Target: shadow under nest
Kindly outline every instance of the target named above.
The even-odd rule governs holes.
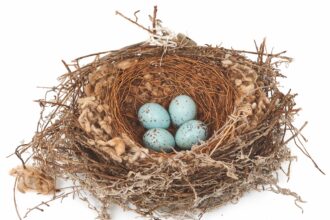
[[[285,194],[297,195],[279,188],[274,171],[279,170],[281,163],[292,159],[284,137],[287,131],[295,135],[296,131],[291,122],[296,111],[293,94],[282,94],[278,89],[276,79],[282,76],[276,68],[278,63],[290,61],[280,56],[264,54],[264,42],[255,54],[258,61],[251,61],[240,51],[205,46],[179,47],[172,48],[140,44],[103,54],[93,55],[94,61],[84,66],[80,66],[80,62],[88,57],[78,58],[74,64],[75,68],[74,72],[67,66],[69,72],[60,77],[60,84],[47,92],[45,99],[38,101],[43,109],[37,132],[30,144],[19,147],[16,153],[21,159],[25,151],[32,150],[25,164],[32,160],[32,165],[54,179],[62,177],[72,179],[76,185],[89,192],[102,203],[103,207],[97,211],[104,220],[110,218],[106,208],[113,203],[135,211],[144,216],[155,217],[177,216],[190,218],[211,209],[239,199],[245,192],[266,187],[271,190]],[[208,140],[194,147],[189,151],[180,151],[176,149],[171,153],[154,152],[143,147],[142,138],[145,129],[138,123],[137,110],[143,103],[156,102],[167,108],[171,99],[180,94],[187,94],[194,99],[198,107],[198,119],[207,123],[210,135]]]

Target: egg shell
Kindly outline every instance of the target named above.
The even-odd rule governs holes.
[[[141,123],[144,127],[148,129],[157,128],[163,128],[167,129],[170,125],[171,121],[170,122],[170,117],[168,113],[164,107],[159,104],[155,103],[147,103],[143,105],[139,108],[138,114],[138,118]]]
[[[175,138],[176,143],[179,148],[182,149],[187,150],[191,149],[192,146],[206,140],[208,134],[207,130],[207,126],[202,122],[198,120],[191,120],[187,122],[180,126],[176,133]]]
[[[160,152],[164,151],[165,152],[170,152],[175,146],[175,140],[172,134],[168,131],[164,129],[160,128],[154,128],[149,130],[144,134],[143,139],[144,144],[147,148]]]
[[[197,108],[196,104],[193,99],[189,96],[185,95],[179,95],[172,100],[169,106],[169,113],[173,124],[178,127],[184,123],[195,118],[197,114]]]

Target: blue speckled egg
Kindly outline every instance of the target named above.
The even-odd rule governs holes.
[[[207,138],[207,127],[203,122],[196,120],[191,120],[181,125],[177,131],[175,136],[175,140],[177,145],[180,149],[189,150],[194,145],[200,143],[200,141],[205,141]]]
[[[170,152],[175,145],[175,140],[173,136],[169,131],[162,128],[154,128],[149,130],[144,134],[143,139],[143,140],[145,147],[149,148],[156,151],[160,152],[164,151],[165,152]]]
[[[184,123],[195,118],[197,113],[197,108],[195,103],[193,99],[190,97],[186,95],[179,95],[172,100],[169,106],[169,113],[172,121],[174,125],[178,127]]]
[[[170,117],[168,113],[164,107],[159,104],[155,103],[147,103],[143,105],[139,108],[138,114],[138,118],[139,120],[145,128],[149,129],[154,128],[162,128],[167,129],[170,125]]]

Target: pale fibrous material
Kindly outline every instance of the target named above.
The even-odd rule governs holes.
[[[230,202],[235,202],[247,191],[265,189],[284,194],[294,196],[297,201],[302,201],[298,195],[279,186],[276,173],[281,167],[283,162],[294,159],[287,145],[288,141],[301,138],[300,131],[292,125],[293,116],[300,110],[295,107],[294,94],[281,92],[278,88],[278,78],[284,76],[279,72],[278,65],[292,60],[282,54],[267,54],[264,41],[255,52],[251,52],[207,46],[197,46],[192,40],[181,35],[159,35],[165,31],[157,28],[151,41],[140,43],[118,50],[86,56],[76,59],[72,65],[66,65],[68,72],[60,77],[60,83],[47,92],[45,99],[40,100],[42,111],[37,132],[30,143],[17,147],[16,154],[24,164],[33,164],[32,168],[14,170],[13,174],[17,176],[19,190],[25,192],[30,188],[44,194],[56,191],[51,180],[57,178],[69,178],[76,185],[75,192],[87,191],[101,203],[103,207],[95,207],[101,219],[110,219],[109,206],[115,204],[150,218],[174,217],[179,219],[196,218],[207,211]],[[189,95],[196,103],[198,111],[197,118],[207,124],[209,132],[208,139],[186,151],[175,149],[172,153],[157,152],[144,148],[142,138],[145,130],[138,121],[137,112],[142,105],[149,102],[156,102],[167,108],[171,100],[181,94]],[[81,62],[92,57],[94,61],[82,67]],[[255,61],[248,59],[247,54],[257,56]],[[32,177],[43,186],[29,182]],[[169,130],[174,133],[176,128],[172,126]],[[292,138],[286,139],[286,134],[291,134]],[[55,97],[57,102],[47,100]]]
[[[39,170],[36,169],[32,167],[16,167],[18,168],[14,168],[10,171],[10,175],[17,177],[17,188],[20,192],[24,193],[29,191],[33,191],[42,194],[46,195],[49,194],[53,194],[55,191],[55,183],[54,179],[45,174]]]

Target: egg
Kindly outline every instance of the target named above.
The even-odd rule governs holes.
[[[198,120],[191,120],[187,122],[180,126],[176,133],[175,138],[176,143],[179,148],[182,149],[187,150],[191,149],[192,146],[206,140],[207,138],[207,126],[202,122]]]
[[[155,103],[147,103],[143,105],[142,105],[138,111],[138,118],[141,123],[144,127],[148,129],[157,128],[162,128],[166,129],[170,126],[170,122],[171,123],[169,114],[165,108],[159,104]]]
[[[180,95],[176,97],[170,102],[169,109],[169,113],[173,124],[178,127],[184,123],[190,120],[195,119],[197,113],[197,109],[196,105],[194,101],[190,96],[184,95]]]
[[[154,128],[149,130],[144,134],[143,139],[144,144],[147,148],[160,152],[164,151],[165,152],[170,152],[175,146],[175,140],[173,136],[169,131],[162,128]]]

